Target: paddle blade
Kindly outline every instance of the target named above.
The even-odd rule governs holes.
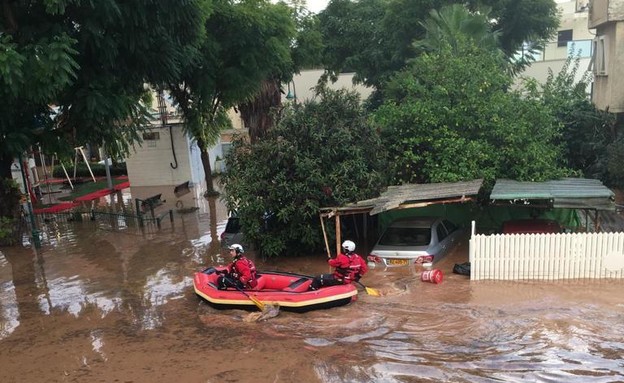
[[[258,308],[259,309],[264,312],[265,310],[265,305],[264,303],[260,301],[256,298],[250,295],[248,295],[249,298]]]
[[[366,287],[365,289],[368,295],[377,296],[381,296],[380,292],[374,288]]]

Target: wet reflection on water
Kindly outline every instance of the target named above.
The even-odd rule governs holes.
[[[226,214],[177,214],[174,224],[152,234],[83,223],[48,222],[41,251],[25,248],[2,248],[0,260],[0,382],[43,381],[163,381],[206,382],[218,381],[421,382],[559,381],[580,382],[605,382],[624,381],[624,366],[621,357],[624,351],[624,284],[620,281],[529,282],[472,282],[451,272],[454,262],[464,262],[468,251],[462,247],[438,266],[445,274],[444,282],[439,285],[419,281],[419,269],[372,270],[361,282],[385,293],[382,297],[367,296],[362,290],[356,303],[342,307],[300,314],[284,312],[267,322],[245,323],[246,312],[235,310],[217,310],[198,300],[192,289],[193,272],[225,260],[218,238],[226,223]],[[259,268],[314,274],[328,271],[324,255],[257,263]],[[50,362],[42,369],[41,360]]]

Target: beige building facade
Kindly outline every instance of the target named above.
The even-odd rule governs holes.
[[[594,52],[592,67],[594,75],[594,83],[592,95],[592,102],[600,109],[619,114],[624,113],[624,0],[589,0],[589,16],[588,27],[595,30],[595,37],[593,42]]]

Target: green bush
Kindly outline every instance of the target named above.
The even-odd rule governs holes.
[[[285,107],[280,122],[261,140],[252,144],[239,138],[234,141],[233,147],[226,157],[227,171],[221,176],[226,191],[225,198],[228,209],[237,211],[245,236],[263,256],[270,257],[281,255],[293,256],[302,253],[311,253],[322,249],[323,236],[319,222],[319,208],[344,204],[377,196],[385,186],[385,153],[376,130],[369,124],[357,94],[350,92],[325,90],[319,101],[312,101],[305,104]]]

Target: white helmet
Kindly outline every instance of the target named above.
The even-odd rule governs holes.
[[[354,242],[349,240],[347,240],[342,243],[342,248],[348,252],[352,252],[354,251],[356,246]]]
[[[243,247],[239,244],[233,244],[229,246],[229,250],[235,250],[236,252],[236,254],[240,254],[244,253],[244,251]]]

